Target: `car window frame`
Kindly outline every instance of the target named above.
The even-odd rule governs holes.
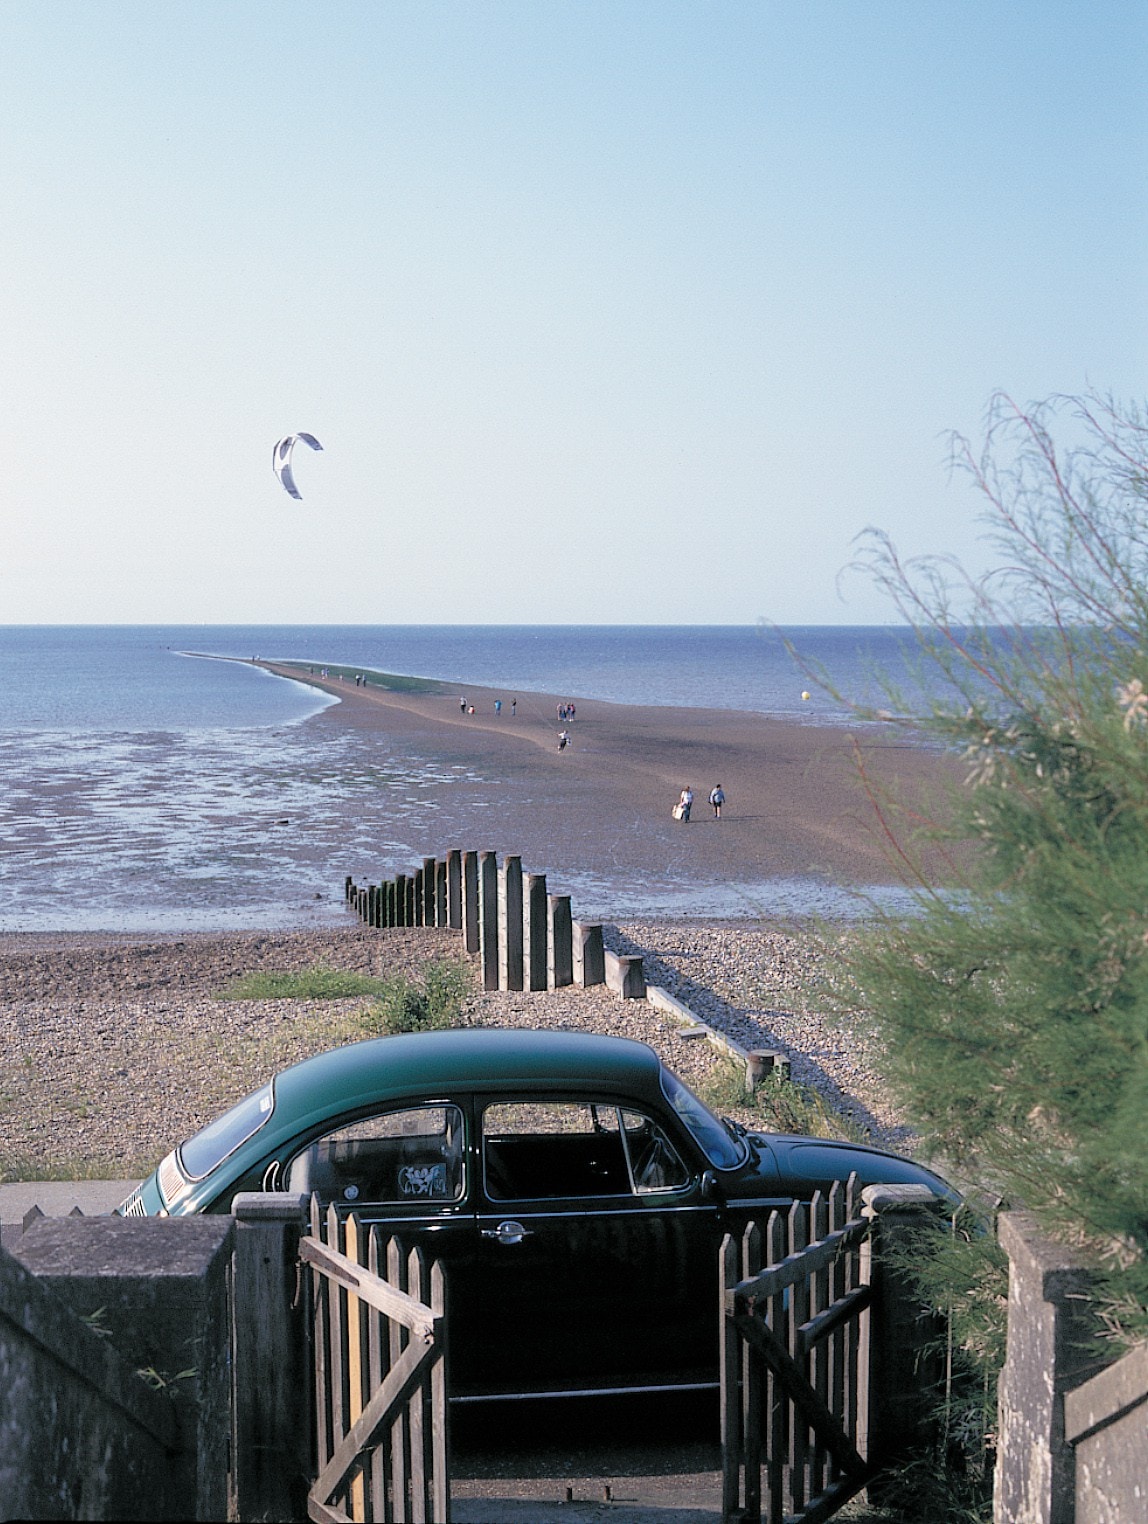
[[[336,1119],[328,1118],[301,1147],[285,1150],[279,1176],[285,1190],[291,1169],[309,1150],[332,1134],[371,1119],[400,1113],[451,1108],[458,1114],[462,1142],[458,1148],[460,1180],[459,1194],[446,1197],[417,1197],[390,1199],[364,1194],[348,1198],[341,1195],[326,1196],[318,1191],[323,1207],[334,1205],[338,1211],[359,1212],[367,1208],[379,1208],[387,1217],[394,1213],[408,1217],[431,1210],[447,1215],[456,1214],[467,1205],[473,1191],[474,1171],[472,1167],[472,1122],[469,1105],[458,1095],[400,1099],[359,1109]]]
[[[688,1154],[658,1112],[637,1098],[612,1095],[592,1095],[549,1092],[544,1094],[500,1092],[475,1095],[474,1100],[474,1145],[478,1186],[486,1203],[496,1212],[532,1203],[577,1203],[609,1203],[616,1210],[620,1202],[639,1203],[653,1198],[686,1194],[696,1182],[697,1174]],[[600,1109],[614,1113],[615,1128],[593,1128],[595,1132],[618,1136],[626,1172],[627,1188],[623,1190],[523,1195],[499,1195],[491,1188],[486,1145],[486,1113],[494,1106],[553,1106],[566,1104],[594,1112]],[[638,1185],[627,1131],[622,1114],[628,1111],[642,1117],[656,1129],[682,1167],[686,1177],[680,1185],[644,1187]]]

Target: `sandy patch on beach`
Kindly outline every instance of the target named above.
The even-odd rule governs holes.
[[[757,885],[770,880],[815,880],[844,886],[898,882],[901,867],[857,772],[860,761],[873,787],[897,789],[924,814],[944,809],[944,790],[962,775],[954,760],[917,745],[893,726],[847,730],[779,721],[768,716],[737,711],[628,706],[577,699],[575,720],[561,727],[556,710],[563,695],[520,694],[511,715],[511,694],[474,688],[422,694],[396,693],[267,663],[268,669],[337,695],[342,701],[303,722],[313,728],[355,726],[433,753],[451,763],[474,765],[509,785],[504,806],[488,810],[474,842],[427,841],[425,855],[441,855],[452,846],[519,854],[532,870],[576,873],[590,880],[646,876],[688,888],[692,883]],[[687,783],[697,796],[691,821],[683,826],[671,819],[671,808]],[[728,800],[716,821],[705,798],[719,781]],[[558,729],[569,730],[570,745],[558,751]],[[935,860],[928,871],[942,879],[946,865]],[[476,713],[460,712],[461,695]]]

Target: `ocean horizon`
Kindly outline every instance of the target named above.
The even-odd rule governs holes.
[[[526,705],[535,692],[629,704],[746,710],[810,724],[841,723],[851,713],[818,689],[785,648],[786,636],[853,699],[873,701],[875,670],[908,681],[912,633],[900,627],[810,627],[779,632],[765,626],[479,626],[118,625],[0,627],[4,697],[0,718],[0,931],[225,929],[339,923],[343,875],[379,878],[461,840],[497,841],[498,779],[432,754],[407,755],[383,738],[304,722],[333,699],[252,666],[252,657],[345,665],[498,690]],[[820,882],[788,881],[757,885],[690,884],[676,895],[599,877],[571,884],[585,914],[739,916],[776,913],[845,913],[852,896]]]

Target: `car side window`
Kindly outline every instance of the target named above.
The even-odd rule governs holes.
[[[464,1191],[463,1117],[455,1105],[446,1104],[391,1111],[359,1118],[319,1137],[291,1161],[286,1174],[286,1190],[318,1194],[321,1201],[379,1203],[399,1205],[440,1204],[461,1199]]]
[[[618,1196],[673,1188],[688,1183],[688,1172],[656,1123],[639,1113],[607,1104],[523,1101],[487,1105],[483,1114],[483,1164],[486,1193],[493,1201]]]
[[[660,1127],[647,1116],[624,1108],[621,1113],[623,1131],[635,1190],[640,1193],[677,1189],[687,1185],[690,1179],[689,1171]]]

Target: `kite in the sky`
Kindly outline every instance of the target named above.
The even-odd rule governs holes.
[[[299,432],[279,440],[273,449],[273,469],[287,492],[295,499],[301,500],[301,495],[296,486],[291,469],[292,454],[296,442],[301,440],[317,452],[323,450],[320,443],[311,433]]]

